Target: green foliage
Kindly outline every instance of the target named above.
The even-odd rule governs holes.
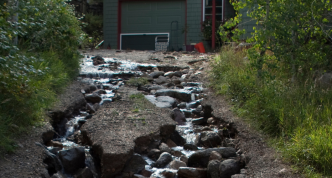
[[[78,73],[80,56],[77,50],[80,43],[84,41],[82,37],[84,35],[74,14],[71,6],[70,6],[62,0],[51,0],[47,2],[40,0],[25,1],[19,0],[19,6],[4,4],[0,4],[0,106],[0,126],[1,130],[0,135],[0,151],[10,151],[14,148],[11,140],[12,136],[27,130],[28,126],[36,124],[44,119],[44,109],[48,108],[55,100],[56,96],[70,79],[74,78]],[[13,44],[14,37],[18,37],[18,45]],[[17,23],[12,17],[19,13]]]
[[[102,29],[103,31],[103,16],[101,15],[95,15],[91,13],[88,13],[84,15],[83,22],[83,29],[85,33],[89,36],[89,45],[94,48],[102,39],[103,35]]]
[[[291,71],[294,82],[295,77],[303,80],[313,70],[319,69],[330,70],[332,66],[330,60],[331,55],[331,45],[326,44],[332,39],[329,36],[331,30],[330,26],[326,26],[331,16],[331,12],[332,4],[329,0],[325,1],[299,0],[279,0],[275,1],[267,0],[246,0],[246,5],[250,10],[250,16],[258,21],[263,28],[256,29],[250,42],[254,42],[255,46],[250,53],[249,57],[252,61],[253,66],[257,68],[258,72],[270,75],[267,69],[278,68],[287,72]],[[273,56],[264,55],[267,50],[273,52]],[[260,55],[255,54],[258,48]],[[266,71],[262,68],[266,65]]]
[[[331,116],[332,116],[331,105],[332,95],[330,91],[326,91],[316,88],[312,79],[308,79],[304,84],[295,85],[289,82],[290,71],[273,69],[269,68],[268,73],[275,77],[264,77],[263,79],[257,75],[258,69],[252,65],[250,61],[245,57],[249,54],[245,51],[236,51],[230,48],[224,47],[218,58],[213,61],[210,76],[212,86],[221,94],[228,96],[234,106],[234,110],[237,114],[250,120],[257,128],[273,136],[278,140],[277,145],[280,149],[286,158],[297,165],[308,177],[317,177],[321,174],[325,176],[332,176],[332,170],[330,166],[332,155],[332,150],[331,137],[332,133]],[[266,65],[262,68],[267,71]],[[274,59],[270,55],[269,59]]]

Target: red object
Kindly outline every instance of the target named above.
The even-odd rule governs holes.
[[[204,43],[200,42],[198,43],[194,46],[196,50],[200,53],[205,53],[205,49],[203,44]]]
[[[216,34],[215,27],[216,23],[215,25],[216,15],[216,0],[212,0],[212,48],[214,51],[215,47],[215,38]]]

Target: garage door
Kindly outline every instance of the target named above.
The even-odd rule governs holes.
[[[121,33],[138,33],[143,35],[134,35],[130,36],[130,40],[122,41],[122,49],[139,49],[154,50],[150,48],[154,47],[154,37],[151,37],[151,35],[144,35],[150,33],[170,33],[170,49],[178,50],[184,43],[184,35],[182,32],[185,22],[185,1],[141,1],[137,2],[123,2],[122,5]],[[179,22],[176,24],[174,21]],[[171,26],[172,21],[173,25]]]

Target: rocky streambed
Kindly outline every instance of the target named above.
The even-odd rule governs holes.
[[[43,177],[82,178],[134,177],[139,178],[147,177],[170,178],[203,178],[207,177],[238,178],[246,177],[246,166],[248,159],[239,149],[235,148],[236,137],[238,133],[233,123],[227,122],[213,114],[213,109],[206,99],[204,85],[199,81],[200,69],[194,69],[189,66],[145,64],[112,58],[103,58],[99,56],[86,56],[82,62],[78,87],[71,89],[65,104],[61,104],[56,108],[49,112],[53,129],[42,134],[43,143],[36,143],[44,149],[44,162],[48,170],[42,175]]]

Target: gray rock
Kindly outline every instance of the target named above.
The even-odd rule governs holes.
[[[186,163],[187,165],[188,161],[188,157],[184,155],[183,154],[180,158],[180,160]]]
[[[186,108],[186,103],[185,102],[180,102],[182,103],[178,104],[177,108],[178,107],[182,109]]]
[[[87,167],[85,167],[85,168],[78,171],[78,173],[73,177],[78,178],[94,178],[93,174],[89,168]]]
[[[151,149],[148,153],[148,157],[154,160],[157,160],[161,154],[162,152],[158,149]]]
[[[164,152],[171,153],[171,149],[169,148],[167,144],[163,143],[161,143],[160,147],[159,145],[159,150],[163,153]]]
[[[162,90],[157,90],[156,92],[156,96],[169,96],[180,100],[186,102],[188,102],[192,100],[192,96],[191,92],[183,89],[160,89]]]
[[[173,109],[173,110],[171,114],[171,118],[175,121],[180,125],[184,124],[185,121],[186,123],[186,119],[185,115],[178,109],[177,108]]]
[[[169,153],[165,152],[163,153],[162,153],[157,161],[153,164],[152,165],[153,167],[162,168],[166,167],[172,160],[172,155]]]
[[[223,158],[237,157],[235,148],[229,147],[220,147],[218,148],[210,148],[203,150],[201,150],[197,151],[190,156],[188,160],[188,166],[191,167],[207,167],[208,165],[209,160],[211,152],[214,151],[218,152]]]
[[[93,92],[94,93],[98,94],[96,95],[106,94],[106,91],[102,89],[99,89]]]
[[[107,99],[103,99],[100,103],[100,105],[108,105],[112,103],[114,101],[110,98],[105,98]]]
[[[172,78],[174,76],[175,72],[169,71],[171,72],[167,72],[163,75],[166,77]]]
[[[178,131],[174,131],[170,136],[170,138],[175,144],[179,146],[183,146],[186,142],[186,140],[180,135]]]
[[[153,78],[158,78],[159,76],[163,76],[165,73],[161,71],[154,71],[156,72],[152,72],[152,73],[148,75]]]
[[[213,148],[211,147],[216,147],[221,144],[222,139],[220,137],[218,133],[211,131],[205,131],[201,133],[200,142],[203,146]]]
[[[219,170],[220,161],[216,160],[211,160],[213,161],[210,161],[207,168],[208,178],[218,178],[220,177]]]
[[[176,176],[176,171],[171,169],[159,169],[155,171],[150,177],[151,178],[175,178]]]
[[[243,174],[234,174],[236,175],[232,175],[231,178],[247,178],[247,176]]]
[[[210,155],[209,160],[216,160],[221,161],[222,160],[222,156],[217,152],[216,151],[212,151]]]
[[[173,160],[170,164],[170,168],[173,169],[177,170],[181,167],[186,167],[187,166],[185,162],[177,160]]]
[[[88,102],[93,103],[98,103],[102,100],[101,96],[97,95],[99,94],[93,93],[91,94],[89,94],[85,95],[85,98]]]
[[[86,106],[87,111],[91,114],[95,113],[96,111],[91,103],[87,103]]]
[[[127,162],[125,167],[124,168],[122,172],[125,173],[132,173],[136,174],[142,171],[143,169],[144,171],[145,165],[149,164],[142,158],[142,156],[138,154],[134,154],[131,159]]]
[[[154,79],[154,81],[155,83],[161,85],[159,84],[164,84],[168,82],[167,78],[162,76],[160,76],[156,79]]]
[[[207,169],[205,168],[200,168],[184,167],[180,167],[178,171],[178,173],[179,177],[184,178],[206,178],[207,176]]]
[[[174,98],[167,96],[158,96],[156,99],[156,103],[154,104],[158,107],[163,108],[171,108],[175,106],[176,104],[176,100]]]
[[[188,150],[195,150],[193,151],[198,150],[198,147],[197,146],[193,144],[187,143],[188,144],[184,144],[183,149]]]
[[[61,161],[64,168],[65,172],[72,174],[73,174],[81,168],[85,168],[85,152],[84,147],[79,147],[75,148],[72,148],[68,150],[64,150],[59,152],[58,154],[59,158]]]
[[[220,177],[226,178],[230,178],[235,174],[240,173],[240,169],[241,169],[238,161],[233,159],[228,159],[220,163],[219,169]]]
[[[202,116],[201,118],[193,119],[192,120],[192,124],[197,125],[202,125],[206,123],[206,118],[205,120]]]
[[[174,76],[179,77],[180,77],[184,74],[181,73],[183,72],[178,71],[174,72]]]

